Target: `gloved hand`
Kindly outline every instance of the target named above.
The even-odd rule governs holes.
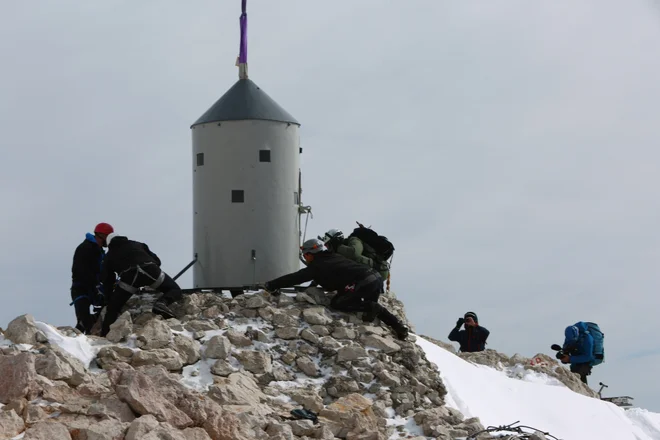
[[[264,290],[270,293],[271,295],[276,296],[276,297],[281,295],[281,293],[278,289],[274,289],[270,283],[268,282],[267,281],[264,285]]]
[[[463,325],[465,321],[465,319],[461,317],[461,318],[458,319],[456,323],[456,327],[459,327]]]

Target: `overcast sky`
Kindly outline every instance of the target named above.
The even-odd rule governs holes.
[[[472,309],[491,332],[489,347],[511,354],[551,353],[549,344],[563,342],[563,328],[579,320],[596,320],[605,333],[606,363],[595,368],[589,383],[607,382],[609,395],[631,394],[639,405],[660,412],[660,346],[658,322],[660,275],[660,118],[660,8],[654,0],[460,1],[336,0],[332,2],[249,0],[249,76],[301,123],[303,202],[314,206],[308,236],[336,227],[350,232],[357,219],[389,237],[396,247],[391,283],[418,331],[444,340],[459,316]],[[117,0],[112,2],[54,1],[0,3],[0,201],[0,277],[2,281],[0,326],[24,312],[58,326],[76,323],[69,292],[73,250],[98,221],[111,222],[120,233],[145,242],[162,258],[164,269],[174,275],[192,259],[192,158],[190,125],[237,80],[240,1]],[[186,289],[193,278],[188,273],[179,280]]]

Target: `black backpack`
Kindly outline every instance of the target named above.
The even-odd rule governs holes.
[[[369,246],[374,249],[378,257],[385,261],[389,260],[395,249],[393,245],[385,236],[379,235],[372,229],[360,225],[359,227],[354,229],[352,233],[349,237],[356,237]]]

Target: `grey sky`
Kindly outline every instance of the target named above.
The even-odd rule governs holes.
[[[564,327],[582,319],[598,321],[606,335],[606,363],[594,369],[590,382],[606,381],[611,395],[630,394],[642,406],[660,412],[660,385],[652,373],[660,368],[657,316],[660,279],[659,127],[657,106],[660,101],[660,8],[651,0],[447,2],[342,1],[326,2],[249,0],[249,76],[301,123],[304,202],[314,207],[308,236],[336,227],[349,231],[358,219],[391,238],[396,247],[391,283],[419,332],[445,339],[458,316],[471,308],[491,331],[490,348],[531,356],[562,340]],[[120,232],[148,243],[163,260],[165,270],[173,274],[190,261],[192,250],[192,162],[190,125],[237,80],[239,1],[91,1],[0,2],[0,145],[0,193],[3,204],[0,233],[1,325],[24,312],[57,325],[74,324],[74,312],[68,303],[72,252],[98,221],[109,221]],[[189,273],[180,282],[189,288]]]

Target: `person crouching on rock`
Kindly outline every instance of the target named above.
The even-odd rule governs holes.
[[[113,233],[106,237],[108,252],[103,262],[101,272],[105,292],[110,292],[107,304],[106,312],[102,325],[101,336],[106,336],[110,326],[118,317],[124,305],[133,294],[139,294],[140,287],[147,287],[164,293],[153,306],[152,312],[161,316],[166,319],[175,317],[173,313],[168,306],[182,298],[182,291],[176,282],[160,268],[161,262],[157,255],[151,251],[146,244],[128,239],[124,236],[119,236]]]
[[[281,288],[292,286],[313,280],[328,291],[338,291],[331,301],[331,308],[346,312],[363,311],[363,320],[368,322],[378,318],[395,332],[398,338],[402,340],[407,338],[409,330],[399,319],[378,302],[379,297],[382,292],[383,281],[380,275],[373,269],[348,259],[341,255],[329,252],[324,243],[318,239],[306,240],[301,249],[308,267],[265,283],[265,291],[274,292]]]
[[[467,312],[463,318],[459,318],[454,329],[449,333],[448,340],[460,343],[460,352],[477,352],[485,350],[486,341],[489,335],[489,331],[478,324],[478,316],[473,312]],[[465,329],[463,330],[459,330],[464,323]]]

